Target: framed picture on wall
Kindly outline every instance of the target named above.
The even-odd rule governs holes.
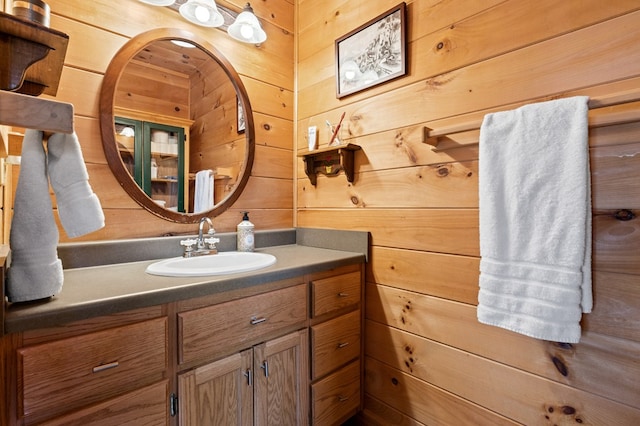
[[[340,98],[405,75],[407,71],[406,60],[406,6],[404,2],[384,13],[336,40],[335,44],[336,82],[336,97]]]
[[[244,112],[242,104],[239,98],[237,96],[237,133],[240,134],[245,132],[246,125],[245,120]]]

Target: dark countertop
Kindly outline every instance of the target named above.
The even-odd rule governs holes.
[[[145,274],[146,267],[158,259],[65,269],[63,290],[60,294],[46,301],[8,305],[5,314],[4,333],[12,333],[62,324],[73,321],[214,294],[268,283],[342,266],[366,262],[368,239],[367,233],[346,231],[320,230],[305,230],[297,229],[295,243],[259,248],[255,251],[273,254],[278,259],[274,265],[256,271],[220,276],[196,277],[164,277]],[[348,250],[341,250],[342,246]]]

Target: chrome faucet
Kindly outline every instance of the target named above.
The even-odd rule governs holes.
[[[184,248],[183,257],[190,257],[216,254],[218,253],[216,245],[220,241],[219,238],[214,238],[215,231],[211,219],[207,217],[203,217],[199,223],[197,239],[188,239],[180,241],[180,243]],[[204,228],[205,222],[208,226],[207,238],[205,237]]]
[[[204,226],[205,222],[208,226],[208,231],[207,235],[212,236],[215,234],[215,230],[213,227],[213,223],[209,217],[204,217],[200,219],[199,226],[197,244],[197,249],[199,250],[205,248],[205,242],[203,234]]]

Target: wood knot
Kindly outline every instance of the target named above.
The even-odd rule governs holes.
[[[267,123],[266,122],[263,126],[263,130],[264,129],[268,131],[271,130],[271,126]]]
[[[570,343],[560,342],[556,342],[556,346],[562,349],[564,349],[568,350],[573,348],[572,344]]]
[[[554,365],[559,372],[564,376],[568,376],[568,369],[564,362],[560,359],[554,356],[551,358]]]
[[[615,220],[616,219],[622,221],[627,221],[631,220],[635,218],[635,214],[631,210],[627,209],[621,209],[614,213]]]
[[[444,167],[443,165],[443,167],[439,167],[437,170],[437,174],[441,177],[445,177],[449,175],[450,171],[448,167]]]
[[[391,379],[391,383],[395,386],[397,386],[399,383],[398,379],[394,377]]]

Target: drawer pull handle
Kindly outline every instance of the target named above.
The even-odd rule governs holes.
[[[337,348],[340,349],[345,347],[349,345],[349,342],[341,342],[343,343],[338,343]]]
[[[253,380],[252,371],[251,369],[247,369],[243,374],[246,378],[247,376],[247,384],[250,388],[253,384]]]
[[[338,292],[338,297],[343,297],[341,298],[348,297],[349,297],[349,293],[341,292],[339,294]]]
[[[259,318],[255,317],[252,317],[250,322],[252,326],[253,325],[256,325],[261,323],[267,321],[267,318],[263,317]]]
[[[110,363],[100,365],[95,367],[93,367],[92,372],[94,373],[98,373],[107,370],[115,368],[119,366],[119,362],[115,361]]]
[[[349,399],[349,397],[347,396],[339,395],[338,397],[338,401],[342,403],[348,401]]]

